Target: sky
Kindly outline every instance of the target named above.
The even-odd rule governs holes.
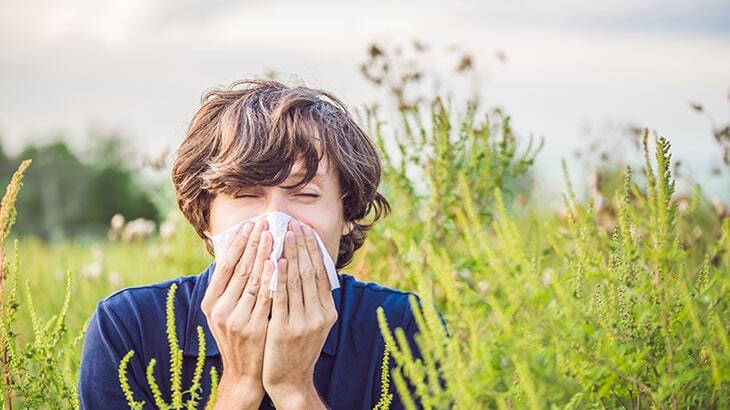
[[[371,42],[393,46],[417,39],[431,46],[433,55],[427,66],[458,93],[478,92],[487,106],[503,106],[520,138],[543,137],[546,144],[537,162],[540,188],[552,193],[561,191],[560,161],[597,139],[612,155],[619,155],[629,145],[619,132],[626,124],[648,127],[671,140],[675,157],[683,160],[687,172],[704,183],[709,193],[730,200],[729,178],[708,178],[709,168],[721,158],[707,117],[690,110],[690,102],[699,102],[718,123],[730,123],[730,1],[694,0],[588,2],[582,1],[397,1],[342,2],[308,1],[147,1],[75,0],[60,2],[41,0],[1,0],[0,5],[0,139],[6,152],[15,153],[30,141],[43,142],[63,134],[81,148],[94,130],[118,132],[128,138],[131,148],[151,154],[177,147],[205,89],[273,70],[281,77],[334,92],[349,106],[358,107],[382,98],[357,70]],[[450,72],[456,58],[447,51],[453,44],[475,56],[477,80],[460,78]],[[504,63],[495,58],[498,51],[507,55]]]

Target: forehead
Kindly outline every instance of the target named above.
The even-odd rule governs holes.
[[[313,180],[325,180],[329,178],[333,173],[333,169],[330,165],[326,155],[322,157],[322,158],[318,164],[318,168]],[[305,175],[306,171],[303,165],[303,161],[299,158],[292,167],[292,169],[287,179],[292,179],[296,178],[297,180],[301,178]]]

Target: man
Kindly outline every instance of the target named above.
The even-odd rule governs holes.
[[[216,409],[297,408],[371,409],[380,399],[384,342],[376,320],[376,308],[382,305],[391,328],[402,327],[416,357],[421,357],[413,336],[418,331],[407,299],[411,293],[360,281],[347,273],[336,273],[340,287],[332,289],[324,268],[324,257],[331,257],[339,270],[350,263],[355,251],[361,247],[372,224],[389,213],[390,203],[377,191],[381,175],[381,163],[376,147],[337,98],[325,91],[302,87],[290,87],[274,80],[249,80],[207,92],[175,156],[172,172],[179,207],[217,260],[197,275],[180,277],[159,283],[123,289],[99,302],[85,337],[79,382],[82,408],[121,408],[127,405],[117,377],[120,360],[131,349],[136,350],[127,369],[128,382],[136,400],[152,408],[154,399],[144,372],[150,359],[156,358],[155,375],[164,399],[170,395],[168,342],[165,335],[165,296],[171,284],[176,283],[175,319],[183,350],[182,381],[191,381],[197,352],[196,326],[203,326],[206,344],[205,376],[213,365],[222,373],[217,392]],[[291,216],[278,265],[277,291],[269,292],[275,262],[269,259],[274,241],[265,219],[242,225],[226,253],[216,255],[211,238],[235,224],[272,212],[282,212]],[[201,395],[206,399],[211,393],[210,379],[204,376]],[[389,391],[395,393],[391,408],[403,407],[392,382]],[[320,254],[314,233],[321,238],[328,255]],[[362,220],[373,210],[375,219],[369,224]]]

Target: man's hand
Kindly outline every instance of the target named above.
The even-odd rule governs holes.
[[[219,387],[216,408],[235,409],[258,408],[264,395],[262,376],[264,350],[269,314],[271,310],[271,298],[268,290],[274,266],[268,259],[272,246],[272,238],[265,219],[261,219],[256,224],[246,223],[238,233],[214,272],[201,304],[201,308],[206,317],[221,354],[223,367],[223,374]]]
[[[314,368],[330,329],[337,320],[337,313],[323,261],[313,230],[308,226],[292,219],[285,235],[284,257],[279,260],[278,271],[279,286],[274,294],[264,353],[263,376],[264,387],[278,408],[325,408],[316,390],[313,380]]]

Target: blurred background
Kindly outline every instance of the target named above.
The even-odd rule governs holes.
[[[551,208],[559,203],[562,190],[560,158],[572,162],[576,178],[585,180],[598,161],[639,156],[635,146],[640,129],[646,126],[671,140],[682,192],[682,180],[700,182],[707,196],[719,203],[730,200],[728,157],[730,112],[730,2],[702,0],[589,3],[578,1],[520,1],[520,7],[498,1],[372,1],[368,2],[198,1],[73,1],[6,0],[0,1],[0,177],[4,186],[22,159],[34,158],[18,201],[17,235],[33,234],[47,241],[92,240],[141,217],[135,229],[142,233],[154,230],[175,207],[169,173],[169,161],[206,89],[244,78],[265,76],[332,91],[354,110],[387,102],[393,91],[372,76],[370,61],[386,52],[402,64],[402,72],[429,79],[418,84],[421,93],[448,93],[457,102],[478,95],[486,107],[506,111],[518,138],[545,141],[533,171],[533,187]]]

